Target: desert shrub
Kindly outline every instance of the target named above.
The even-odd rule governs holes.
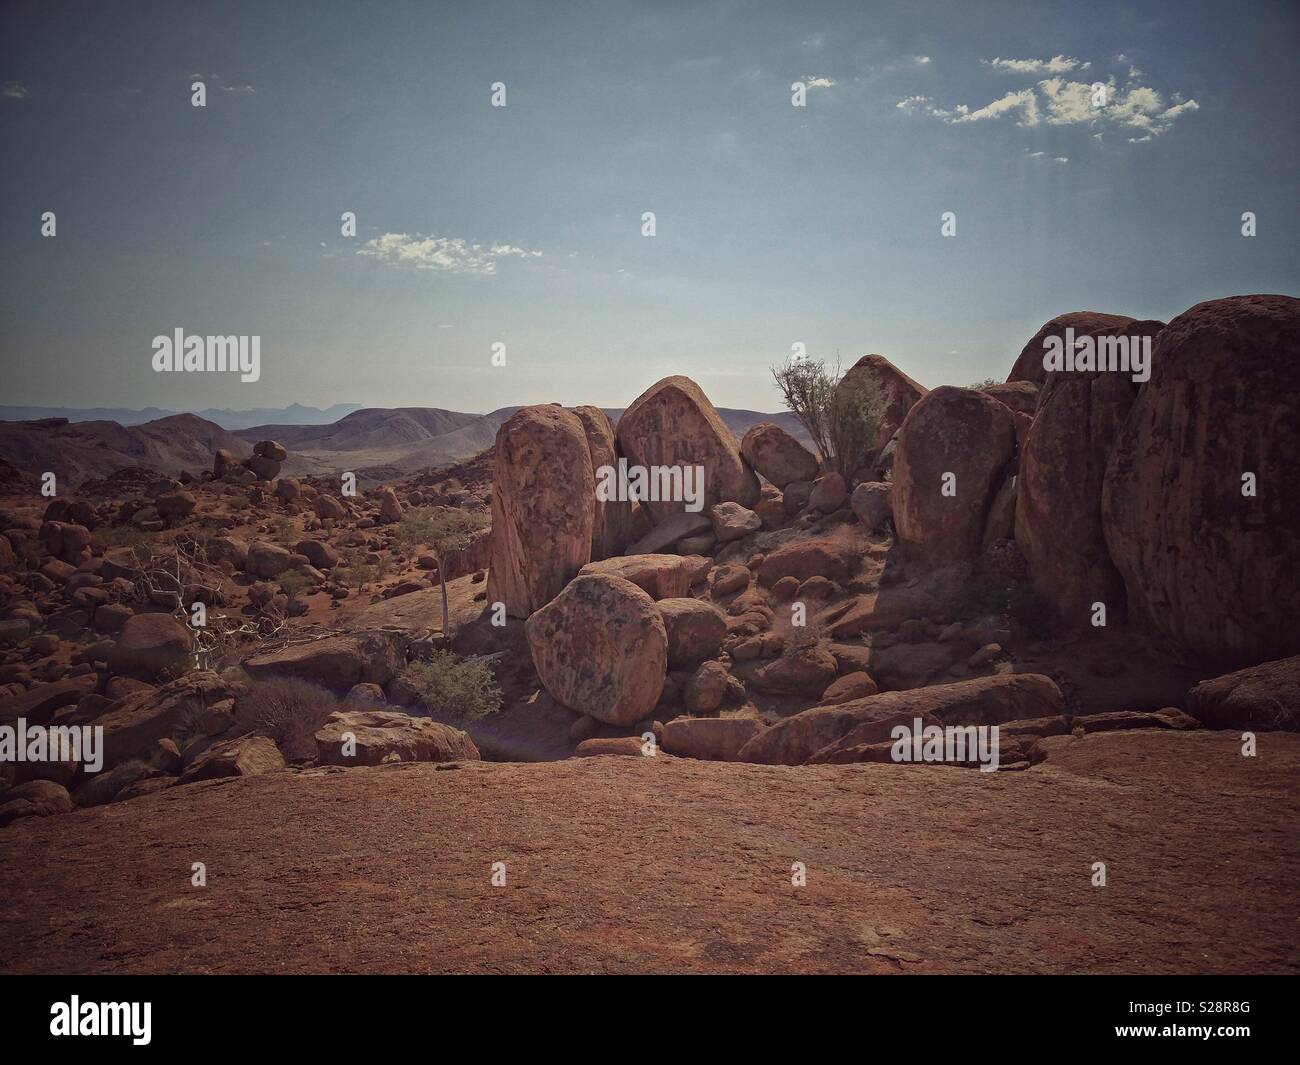
[[[829,465],[848,480],[871,456],[875,439],[886,412],[885,397],[878,392],[865,374],[842,374],[837,364],[833,370],[820,360],[802,359],[771,371],[787,408],[798,417],[811,436],[824,466]]]
[[[969,389],[982,392],[1001,383],[991,378],[987,378],[980,381],[975,382],[967,386]]]
[[[343,708],[337,696],[306,681],[293,678],[273,678],[252,684],[247,693],[235,700],[236,729],[240,734],[253,733],[271,738],[288,757],[314,751],[314,736],[330,714]]]
[[[488,662],[482,659],[459,660],[451,651],[435,650],[424,660],[411,663],[402,674],[402,679],[418,695],[421,702],[433,716],[469,721],[496,713],[501,707],[502,696]]]
[[[278,515],[271,518],[269,523],[271,536],[274,542],[292,548],[298,538],[297,531],[293,523],[286,516]]]
[[[279,585],[282,591],[290,598],[295,598],[304,591],[316,587],[316,582],[309,576],[299,570],[290,569],[282,573],[279,578]]]
[[[798,359],[782,367],[772,367],[771,372],[787,408],[797,416],[808,432],[823,463],[829,462],[832,452],[829,423],[829,412],[838,374],[829,370],[822,360]]]

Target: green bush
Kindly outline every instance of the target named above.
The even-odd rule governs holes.
[[[447,717],[464,721],[471,721],[497,712],[501,708],[502,694],[496,684],[489,663],[481,659],[458,660],[451,651],[435,650],[427,659],[410,664],[402,674],[402,679],[419,697],[423,705],[436,717]]]

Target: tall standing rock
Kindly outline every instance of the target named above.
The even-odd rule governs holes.
[[[1106,333],[1121,332],[1135,320],[1130,317],[1092,311],[1075,311],[1060,315],[1046,322],[1023,347],[1006,382],[1028,381],[1038,385],[1041,390],[1049,375],[1043,364],[1046,340],[1050,337],[1064,337],[1067,328],[1072,329],[1076,338],[1092,333]]]
[[[927,394],[911,410],[899,431],[893,471],[892,510],[898,540],[912,556],[938,565],[978,557],[989,507],[1015,452],[1015,422],[1010,408],[983,393],[944,385]]]
[[[508,615],[525,618],[555,597],[591,558],[595,495],[590,452],[581,418],[557,405],[539,405],[521,408],[499,427],[496,437],[492,498],[492,549],[487,591],[488,602],[504,602]]]
[[[1129,373],[1106,371],[1052,373],[1043,388],[1041,402],[1021,451],[1015,506],[1015,538],[1025,556],[1036,587],[1052,602],[1060,619],[1069,627],[1081,627],[1089,623],[1094,602],[1105,603],[1111,620],[1122,618],[1125,600],[1124,585],[1106,546],[1101,514],[1102,485],[1112,447],[1140,389]],[[1119,333],[1132,342],[1150,341],[1164,326],[1159,322],[1133,322]]]
[[[735,501],[751,509],[760,497],[759,480],[742,457],[735,438],[697,384],[683,376],[671,376],[658,382],[636,399],[620,418],[617,429],[617,441],[629,462],[641,466],[702,467],[704,476],[703,509],[722,501]],[[674,500],[644,501],[657,523],[685,509],[684,502]]]
[[[1130,611],[1196,653],[1214,661],[1251,663],[1300,652],[1300,492],[1300,361],[1300,300],[1282,295],[1250,295],[1200,303],[1172,320],[1155,341],[1151,376],[1142,389],[1112,451],[1103,486],[1102,518],[1106,542],[1127,589]]]
[[[610,499],[606,501],[596,500],[594,510],[591,559],[596,561],[622,554],[630,540],[632,505],[630,500]],[[589,449],[593,474],[603,467],[617,468],[618,457],[614,429],[609,417],[599,408],[592,406],[574,407],[574,414],[582,421]]]
[[[876,434],[852,471],[865,472],[864,468],[874,461],[900,427],[915,404],[929,391],[902,372],[883,356],[876,354],[865,354],[843,376],[837,387],[837,395],[842,398],[860,394],[864,396],[877,395],[883,399],[883,414]]]

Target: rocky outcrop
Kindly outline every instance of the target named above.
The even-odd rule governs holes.
[[[733,717],[701,718],[679,717],[664,724],[662,746],[664,751],[675,756],[717,761],[736,761],[741,748],[765,728],[764,723],[755,717]]]
[[[239,776],[253,776],[286,768],[286,763],[275,743],[268,737],[253,735],[240,737],[217,744],[199,754],[181,776],[178,783],[184,784],[205,780]]]
[[[595,504],[595,485],[585,427],[580,417],[554,404],[520,408],[497,431],[492,494],[492,551],[487,590],[488,602],[504,602],[508,615],[525,618],[551,600],[591,559]]]
[[[243,667],[253,680],[262,680],[277,677],[288,677],[306,681],[340,694],[345,693],[358,683],[386,684],[405,667],[406,638],[397,632],[362,632],[353,634],[327,637],[259,653],[244,660]]]
[[[1208,727],[1221,729],[1300,730],[1300,655],[1266,663],[1200,682],[1188,692],[1188,708],[1191,714]]]
[[[752,509],[760,495],[758,479],[743,458],[736,440],[702,390],[687,377],[673,376],[659,381],[634,401],[621,417],[617,429],[618,444],[630,463],[646,467],[702,467],[704,480],[703,507],[730,500]],[[643,501],[657,523],[685,509],[682,500]]]
[[[449,725],[424,718],[415,718],[401,712],[382,710],[359,711],[337,711],[331,714],[315,735],[318,752],[317,760],[322,764],[345,766],[370,766],[400,762],[480,761],[480,752],[467,734]]]
[[[741,454],[757,472],[782,491],[793,481],[814,481],[820,468],[817,457],[785,430],[775,423],[765,422],[754,425],[745,433],[740,446]]]
[[[183,668],[188,664],[192,653],[192,640],[190,630],[175,617],[161,613],[146,613],[132,616],[123,625],[111,654],[112,667],[119,672],[140,672],[155,674],[166,670]]]
[[[727,632],[726,617],[720,610],[706,602],[690,598],[665,598],[656,603],[667,632],[667,667],[673,670],[693,669],[705,661],[716,657]]]
[[[883,356],[876,354],[868,354],[862,356],[845,374],[837,386],[837,398],[841,403],[852,397],[879,397],[882,407],[878,429],[853,469],[860,477],[868,472],[892,437],[899,429],[913,406],[929,391],[903,373]]]
[[[684,556],[665,554],[638,554],[592,562],[582,567],[580,574],[600,574],[622,578],[636,585],[656,600],[685,596],[689,589],[691,572]]]
[[[1259,294],[1201,303],[1173,319],[1155,340],[1152,369],[1112,449],[1102,492],[1102,523],[1109,552],[1123,578],[1131,613],[1187,648],[1211,661],[1247,663],[1286,656],[1300,650],[1300,505],[1296,485],[1300,469],[1300,299]]]
[[[632,511],[632,501],[616,499],[598,500],[594,503],[591,560],[596,561],[622,554],[630,539]],[[578,406],[572,411],[582,422],[590,453],[593,476],[604,466],[616,470],[618,457],[614,427],[608,416],[599,408],[592,406]]]
[[[750,741],[739,751],[739,760],[769,764],[801,765],[817,754],[822,762],[832,750],[879,743],[890,738],[890,732],[897,723],[911,726],[914,718],[945,725],[993,725],[1017,720],[1061,715],[1064,708],[1062,694],[1050,677],[1034,674],[994,676],[900,692],[887,692],[840,705],[816,707],[782,720]]]
[[[1049,337],[1064,337],[1067,328],[1072,329],[1075,336],[1080,337],[1086,334],[1122,330],[1134,321],[1131,317],[1091,311],[1075,311],[1060,315],[1046,322],[1022,348],[1007,379],[1007,383],[1024,381],[1031,382],[1041,389],[1049,375],[1044,366],[1045,345]]]
[[[777,549],[766,555],[758,570],[759,582],[768,588],[783,577],[792,576],[801,582],[815,575],[836,579],[849,575],[862,563],[862,547],[843,540],[827,537],[822,537],[794,542]]]
[[[1010,409],[995,399],[973,390],[944,386],[929,393],[913,407],[900,430],[893,471],[892,506],[894,525],[900,543],[913,557],[936,565],[974,559],[979,555],[989,507],[1015,452],[1015,423]]]
[[[1093,602],[1105,602],[1111,620],[1123,619],[1125,599],[1123,581],[1110,559],[1102,526],[1101,503],[1102,487],[1111,450],[1139,392],[1130,374],[1106,371],[1053,373],[1043,388],[1038,411],[1021,452],[1015,498],[1015,538],[1028,562],[1035,586],[1053,604],[1059,618],[1070,628],[1088,625]],[[1163,324],[1134,322],[1117,334],[1137,342],[1159,332]]]
[[[553,698],[570,709],[616,725],[630,725],[644,718],[655,707],[663,688],[667,662],[667,633],[654,601],[637,586],[619,577],[592,574],[577,577],[557,596],[527,620],[525,631],[539,679]]]

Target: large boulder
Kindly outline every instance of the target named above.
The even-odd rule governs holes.
[[[1044,365],[1045,345],[1050,337],[1065,338],[1067,328],[1078,338],[1088,334],[1122,330],[1134,321],[1131,317],[1091,311],[1077,311],[1062,314],[1046,322],[1022,348],[1007,379],[1007,383],[1023,381],[1031,382],[1041,388],[1046,384],[1049,374]]]
[[[401,633],[374,631],[326,637],[258,653],[244,660],[243,668],[253,680],[262,680],[277,677],[289,677],[311,682],[341,695],[359,683],[386,684],[404,668],[407,640]]]
[[[292,566],[292,554],[285,546],[263,541],[255,541],[248,545],[244,567],[246,572],[251,576],[263,579],[274,579]]]
[[[900,428],[913,406],[929,391],[902,372],[882,355],[868,354],[862,356],[843,376],[836,387],[836,402],[842,404],[869,403],[878,397],[882,408],[876,433],[867,443],[864,451],[851,471],[860,475],[869,470],[892,437]]]
[[[599,560],[622,554],[630,539],[632,512],[632,501],[611,498],[607,500],[597,499],[594,505],[591,556],[591,560]],[[616,471],[618,458],[614,428],[608,416],[599,408],[592,406],[578,406],[572,412],[581,420],[586,437],[594,476],[603,466]]]
[[[286,762],[273,740],[261,735],[247,735],[217,744],[199,754],[181,775],[179,783],[184,784],[205,780],[233,777],[246,777],[286,769]]]
[[[842,539],[831,537],[821,537],[787,544],[767,554],[758,569],[759,582],[768,588],[783,577],[792,576],[801,582],[813,576],[823,576],[830,579],[837,579],[851,575],[862,564],[863,554],[861,546]]]
[[[675,756],[718,761],[736,761],[742,747],[766,728],[762,721],[752,716],[701,718],[679,717],[664,724],[661,746],[664,751]]]
[[[994,676],[898,692],[886,692],[848,703],[813,708],[782,720],[750,741],[739,751],[739,760],[769,764],[800,765],[819,753],[828,754],[831,750],[880,742],[889,738],[890,730],[899,723],[910,725],[915,718],[944,725],[1000,725],[1009,721],[1061,715],[1065,709],[1062,694],[1051,678],[1036,674]]]
[[[655,525],[627,548],[626,555],[650,554],[665,552],[670,550],[681,541],[711,530],[713,521],[707,513],[683,511],[672,515]]]
[[[727,620],[725,615],[710,603],[691,598],[665,598],[656,603],[667,632],[667,656],[668,668],[674,670],[694,669],[706,660],[716,658],[727,631]]]
[[[687,377],[671,376],[658,382],[636,399],[620,418],[617,429],[618,444],[630,463],[646,467],[681,467],[703,467],[703,508],[729,499],[752,509],[761,494],[757,477],[742,457],[736,439],[697,384]],[[657,523],[686,508],[683,500],[643,500]]]
[[[550,695],[567,708],[615,725],[628,726],[646,717],[658,701],[663,688],[667,664],[667,633],[654,601],[636,585],[619,577],[592,574],[577,577],[555,598],[527,619],[525,630],[537,674]]]
[[[1060,619],[1072,628],[1088,625],[1094,602],[1105,603],[1113,619],[1123,618],[1125,598],[1123,581],[1108,555],[1102,523],[1101,506],[1102,486],[1111,449],[1138,395],[1138,386],[1126,372],[1053,372],[1044,386],[1037,412],[1021,452],[1015,495],[1015,539],[1024,554],[1037,589],[1052,603]],[[1162,322],[1134,322],[1117,334],[1136,344],[1160,332]],[[985,539],[999,538],[1006,531],[1001,529]]]
[[[1188,692],[1188,710],[1208,728],[1300,731],[1300,655],[1266,663],[1200,682]]]
[[[135,614],[127,619],[121,630],[110,656],[112,667],[119,672],[141,672],[152,674],[186,667],[193,653],[192,633],[184,624],[172,615],[160,613]]]
[[[601,574],[619,577],[636,585],[656,600],[686,596],[690,585],[691,571],[684,556],[665,554],[641,554],[608,559],[589,563],[581,568],[580,574]]]
[[[1010,408],[990,397],[974,390],[943,386],[927,394],[912,409],[900,429],[893,471],[892,510],[898,542],[914,557],[936,565],[977,558],[980,553],[988,509],[1015,453],[1015,422]]]
[[[487,590],[488,602],[503,602],[509,615],[524,619],[554,598],[591,558],[595,505],[595,483],[584,423],[578,416],[554,404],[520,408],[497,429],[492,496],[492,548]]]
[[[205,709],[230,698],[235,691],[227,681],[211,671],[194,671],[160,688],[143,688],[125,695],[103,715],[95,720],[95,725],[104,727],[103,744],[105,769],[136,757],[149,761],[159,740],[170,737],[189,721],[197,720]]]
[[[1107,545],[1126,586],[1130,612],[1197,654],[1214,661],[1250,663],[1300,652],[1300,493],[1295,491],[1300,465],[1300,300],[1288,296],[1256,294],[1201,303],[1173,319],[1155,340],[1152,369],[1112,449],[1102,493],[1102,521]],[[1244,495],[1250,474],[1256,494]]]
[[[761,422],[748,429],[741,441],[740,448],[742,455],[758,473],[782,491],[793,481],[814,481],[819,471],[819,460],[793,436],[774,422]]]
[[[314,737],[319,751],[317,761],[323,764],[346,766],[369,766],[399,762],[428,762],[475,761],[480,759],[479,751],[467,734],[449,725],[424,718],[415,718],[401,712],[381,710],[337,711],[330,715]]]

